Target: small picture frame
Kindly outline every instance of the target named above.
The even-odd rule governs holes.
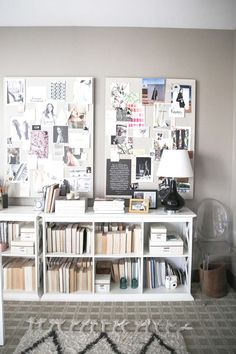
[[[148,213],[149,209],[149,200],[147,199],[130,199],[129,204],[129,212],[132,213]]]
[[[149,209],[157,209],[158,205],[157,200],[157,190],[147,190],[135,189],[137,190],[133,190],[133,198],[136,199],[148,199],[149,201]]]

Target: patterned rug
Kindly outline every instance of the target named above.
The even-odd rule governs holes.
[[[101,320],[73,321],[68,324],[68,321],[58,320],[53,320],[37,319],[29,318],[29,328],[21,340],[14,353],[47,354],[76,354],[146,354],[169,353],[187,353],[188,354],[181,331],[191,329],[187,324],[183,327],[179,328],[167,321],[163,321],[155,322],[151,320],[139,321],[117,321]]]

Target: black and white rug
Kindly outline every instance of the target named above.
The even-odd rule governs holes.
[[[179,328],[167,321],[163,321],[155,322],[151,320],[139,321],[118,321],[101,320],[73,321],[69,324],[62,320],[49,320],[41,319],[37,320],[32,318],[29,321],[29,328],[21,340],[14,353],[15,354],[23,353],[36,354],[95,354],[147,354],[170,353],[188,354],[181,331],[192,329],[187,325]]]

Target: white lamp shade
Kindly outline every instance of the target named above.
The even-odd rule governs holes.
[[[164,149],[161,157],[157,173],[157,176],[162,177],[191,177],[193,176],[193,172],[189,156],[187,150],[170,150]]]

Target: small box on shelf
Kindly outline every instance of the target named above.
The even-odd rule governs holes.
[[[98,293],[109,293],[110,291],[111,274],[96,274],[95,281],[95,292]]]
[[[16,239],[11,241],[11,252],[13,253],[25,255],[34,255],[35,248],[34,245],[34,241],[27,240],[21,240],[20,238],[16,238]]]
[[[150,238],[149,243],[149,253],[161,256],[168,255],[183,255],[183,241],[179,235],[174,233],[173,233],[169,235],[168,234],[165,242],[163,241],[158,241],[160,240],[155,241]]]

